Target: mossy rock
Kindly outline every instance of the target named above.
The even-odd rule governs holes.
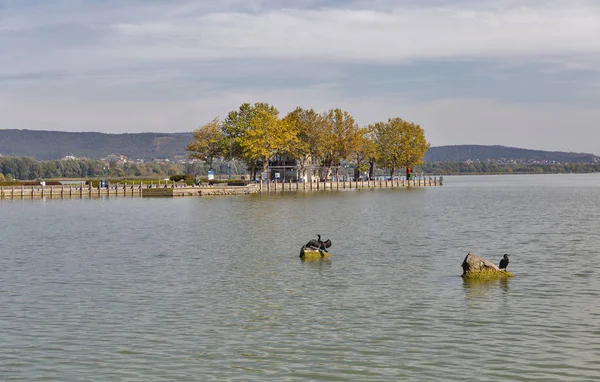
[[[463,272],[462,277],[466,279],[475,280],[490,280],[507,278],[515,275],[503,269],[499,269],[496,265],[485,259],[469,251],[462,264]]]
[[[486,269],[482,269],[484,270],[470,271],[464,272],[462,276],[464,279],[475,280],[492,280],[512,277],[515,275],[510,272],[502,270]]]
[[[330,253],[324,251],[308,249],[303,246],[301,249],[300,254],[300,258],[306,261],[310,261],[319,260],[331,257]]]

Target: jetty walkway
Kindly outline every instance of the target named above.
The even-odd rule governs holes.
[[[188,186],[183,183],[169,182],[154,184],[131,183],[125,184],[110,184],[106,187],[93,187],[83,182],[79,185],[27,186],[12,186],[0,187],[0,199],[68,198],[121,197],[163,197],[186,196],[235,195],[258,194],[274,194],[286,192],[307,192],[355,190],[381,188],[398,188],[443,186],[443,176],[424,176],[411,179],[340,181],[308,182],[260,182],[237,186],[235,180],[230,183],[216,183],[212,185]]]

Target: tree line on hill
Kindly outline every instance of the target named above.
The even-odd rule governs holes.
[[[593,173],[600,172],[600,163],[574,163],[552,164],[503,163],[483,162],[425,162],[418,167],[415,171],[422,171],[427,174],[446,175],[475,174],[553,174],[576,173]]]
[[[600,157],[586,153],[563,152],[535,150],[525,149],[495,145],[490,146],[478,145],[455,145],[451,146],[444,146],[432,147],[425,153],[424,162],[467,162],[471,161],[509,163],[535,163],[542,164],[565,163],[586,163],[591,164],[600,162]]]
[[[157,159],[187,158],[185,148],[191,137],[191,133],[139,133],[111,134],[92,132],[76,132],[0,129],[0,155],[9,156],[24,156],[34,158],[38,160],[57,160],[69,155],[80,158],[97,159],[104,158],[112,154],[123,155],[133,160],[151,161]]]
[[[132,160],[140,159],[146,161],[170,159],[169,160],[187,159],[188,154],[186,147],[192,138],[192,133],[140,133],[114,134],[83,132],[72,132],[0,129],[0,156],[30,157],[39,160],[57,160],[69,155],[80,158],[97,159],[105,158],[111,154],[123,155]],[[511,147],[478,145],[431,146],[424,155],[424,162],[463,162],[470,161],[510,163],[600,163],[600,157],[592,154],[534,150]]]

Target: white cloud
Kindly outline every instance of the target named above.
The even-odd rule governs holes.
[[[131,6],[93,8],[86,12],[73,10],[72,15],[60,12],[61,8],[51,8],[52,13],[46,19],[31,13],[31,20],[21,13],[6,22],[8,37],[18,37],[28,31],[19,42],[20,46],[32,60],[25,60],[24,70],[15,59],[0,67],[1,72],[12,72],[45,67],[80,69],[124,66],[150,62],[214,60],[233,58],[309,59],[318,61],[391,63],[425,60],[498,58],[545,59],[561,59],[570,65],[585,65],[586,60],[600,61],[600,4],[590,1],[530,2],[528,7],[507,0],[490,5],[475,3],[460,3],[450,6],[399,6],[376,10],[339,6],[335,8],[311,9],[273,9],[255,13],[231,12],[211,12],[190,3],[178,3],[169,10],[162,4],[153,8],[147,4]],[[53,36],[54,28],[63,28],[67,25],[78,25],[77,34],[83,34],[82,25],[94,39],[84,40],[77,46],[62,33]],[[0,39],[0,47],[6,45],[15,48],[7,39]],[[35,29],[44,26],[37,37]]]
[[[567,2],[534,8],[518,7],[504,9],[420,8],[397,8],[389,12],[336,9],[314,10],[278,10],[257,14],[235,13],[214,13],[195,18],[114,25],[115,34],[105,49],[109,51],[120,45],[120,54],[145,59],[173,60],[192,59],[204,60],[237,57],[304,59],[395,63],[411,60],[523,57],[589,55],[597,56],[600,52],[600,6],[574,6]]]

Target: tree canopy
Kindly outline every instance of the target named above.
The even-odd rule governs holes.
[[[376,161],[380,167],[389,169],[392,176],[396,169],[404,167],[413,167],[423,162],[424,155],[430,145],[425,138],[424,131],[419,125],[405,121],[400,118],[391,118],[386,122],[378,122],[373,125],[378,155]]]
[[[296,160],[301,170],[309,164],[320,167],[320,175],[328,179],[332,174],[332,168],[337,169],[344,161],[355,160],[360,172],[367,166],[372,177],[375,163],[392,172],[401,167],[420,164],[429,145],[424,138],[424,130],[418,125],[396,117],[361,128],[350,113],[339,108],[320,113],[312,109],[297,108],[281,118],[277,109],[271,105],[259,102],[254,104],[244,103],[236,110],[230,111],[222,122],[217,118],[193,132],[193,137],[187,147],[190,157],[201,159],[210,165],[215,158],[234,158],[244,162],[249,170],[255,173],[266,170],[270,160],[279,155]]]

